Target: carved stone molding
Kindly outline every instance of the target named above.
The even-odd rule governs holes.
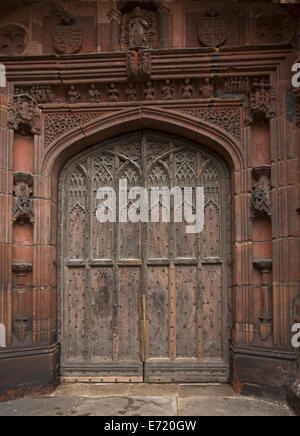
[[[252,176],[255,181],[252,194],[251,203],[251,209],[252,207],[251,215],[252,219],[260,215],[265,215],[269,217],[272,215],[271,206],[270,194],[271,186],[270,182],[271,168],[270,166],[261,166],[259,167],[255,167],[252,171]]]
[[[44,141],[44,146],[47,147],[60,137],[79,126],[83,126],[92,120],[100,118],[105,114],[102,112],[57,112],[53,113],[49,113],[45,115],[43,123]]]
[[[12,265],[12,271],[17,274],[25,274],[31,272],[32,272],[33,266],[34,265],[30,262],[14,262]]]
[[[13,209],[13,222],[16,223],[23,224],[26,222],[34,223],[34,215],[32,195],[33,195],[33,180],[32,176],[26,173],[16,173],[14,176],[14,187],[15,205]]]
[[[253,265],[260,271],[263,272],[267,272],[269,273],[272,269],[272,259],[256,259],[253,261]]]
[[[16,132],[23,134],[28,134],[28,129],[31,134],[40,134],[40,115],[39,110],[37,106],[37,102],[28,94],[19,94],[21,95],[16,95],[10,100],[9,105],[8,127],[12,129]]]

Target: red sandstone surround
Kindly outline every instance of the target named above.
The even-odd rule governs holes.
[[[232,253],[231,273],[232,277],[231,380],[236,392],[284,398],[289,385],[294,382],[292,401],[299,408],[299,372],[296,383],[297,358],[291,344],[291,327],[300,317],[295,303],[299,292],[299,194],[300,94],[291,88],[291,68],[300,53],[297,36],[300,14],[300,4],[279,5],[268,2],[216,2],[216,12],[209,11],[205,2],[171,0],[147,2],[146,11],[151,24],[151,47],[131,47],[127,29],[134,13],[126,1],[95,0],[91,1],[74,1],[46,2],[24,1],[24,8],[0,6],[0,62],[6,65],[8,85],[0,90],[0,323],[6,327],[6,348],[0,349],[0,399],[55,386],[59,379],[59,350],[57,333],[60,302],[57,294],[58,242],[58,184],[61,171],[72,157],[94,145],[120,135],[146,129],[169,133],[207,147],[225,161],[231,173],[232,241],[228,251]],[[218,24],[219,34],[205,32],[205,24],[212,26],[213,18]],[[1,44],[3,34],[8,35],[8,44]],[[278,16],[283,26],[278,31]],[[18,35],[17,47],[13,35]]]

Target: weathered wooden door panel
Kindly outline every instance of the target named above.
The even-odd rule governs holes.
[[[155,132],[147,131],[121,137],[98,146],[73,159],[64,170],[60,184],[61,231],[60,252],[61,263],[60,276],[60,337],[62,345],[62,377],[66,379],[110,381],[190,382],[227,381],[229,374],[230,289],[230,201],[229,178],[226,166],[213,153],[171,136]],[[154,187],[179,187],[182,194],[185,187],[205,186],[205,230],[200,234],[188,234],[186,230],[187,222],[174,222],[175,205],[173,200],[168,204],[163,196],[159,197],[157,222],[150,222],[154,212],[153,205],[149,204],[149,223],[99,223],[96,218],[97,192],[100,187],[112,187],[119,193],[121,179],[127,181],[127,191],[121,191],[125,197],[131,188],[138,186],[145,187],[151,200],[150,189]],[[119,207],[128,209],[136,207],[132,201],[124,206],[120,200]],[[170,212],[171,222],[161,222]],[[183,197],[180,207],[185,205]]]

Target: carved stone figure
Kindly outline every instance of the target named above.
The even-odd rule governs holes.
[[[40,120],[39,112],[37,107],[37,103],[30,95],[26,94],[20,94],[22,95],[17,95],[12,98],[9,104],[8,127],[20,132],[22,134],[27,134],[28,127],[32,134],[40,134],[40,128],[39,124]]]
[[[191,80],[189,79],[185,79],[183,87],[183,99],[187,100],[192,99],[193,89],[193,85],[192,87]]]
[[[253,220],[257,215],[266,215],[270,217],[272,214],[271,208],[270,193],[271,186],[270,183],[270,171],[271,171],[269,166],[261,166],[253,169],[253,177],[256,182],[253,189],[251,201],[252,211],[251,216]]]
[[[154,92],[153,85],[151,81],[148,81],[146,84],[145,91],[144,89],[145,100],[149,101],[154,100]]]
[[[15,201],[15,205],[13,209],[13,223],[17,222],[23,224],[26,222],[34,223],[34,216],[32,196],[33,192],[32,185],[33,187],[33,179],[31,175],[24,173],[18,173],[14,175],[14,194],[16,199]]]
[[[113,83],[109,85],[109,92],[108,90],[109,100],[111,102],[118,102],[120,97],[120,94],[114,83]]]
[[[122,18],[121,45],[122,49],[131,48],[129,49],[152,48],[157,48],[158,44],[158,31],[157,14],[152,11],[143,9],[139,6],[136,6],[132,11],[123,15]]]
[[[127,100],[130,101],[137,101],[137,91],[134,85],[135,84],[130,83],[126,91]]]
[[[151,23],[145,19],[143,11],[140,7],[136,7],[134,11],[134,17],[130,20],[129,25],[129,43],[131,48],[138,47],[145,47],[149,46],[149,44],[147,36],[147,32],[151,26]]]
[[[101,98],[101,95],[98,89],[97,89],[95,84],[93,84],[90,86],[89,93],[89,98],[90,102],[95,103],[99,103]]]
[[[79,103],[81,99],[81,95],[74,85],[71,85],[68,94],[68,102],[71,104],[75,104]]]
[[[200,97],[204,99],[206,99],[213,98],[214,94],[214,88],[212,82],[210,78],[205,78],[203,83],[200,89]]]
[[[162,94],[162,98],[165,100],[173,100],[174,98],[174,87],[170,80],[166,80],[162,86],[161,89]]]

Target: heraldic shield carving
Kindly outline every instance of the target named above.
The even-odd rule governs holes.
[[[226,40],[228,36],[228,31],[227,24],[225,19],[219,16],[217,12],[211,9],[205,16],[199,18],[198,23],[198,35],[200,42],[206,46],[213,47],[217,47],[223,44]]]
[[[55,27],[53,35],[54,45],[55,49],[62,54],[73,54],[79,52],[82,47],[82,42],[83,38],[82,33],[82,29],[77,25],[61,25]]]

